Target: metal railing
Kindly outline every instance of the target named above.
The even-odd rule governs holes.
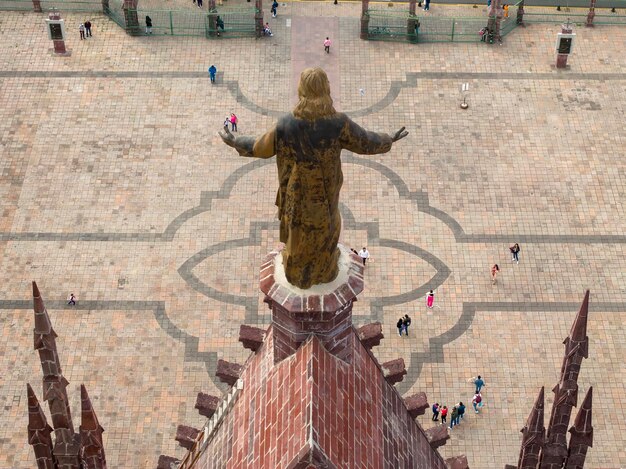
[[[587,21],[588,10],[584,9],[578,9],[567,13],[558,12],[536,11],[526,11],[524,15],[524,23],[545,23],[564,24],[568,22],[574,25],[584,25]],[[622,13],[603,13],[610,10],[604,8],[600,14],[597,8],[593,21],[593,25],[626,25],[626,14]]]
[[[245,7],[241,8],[233,7],[220,7],[213,11],[207,12],[188,10],[154,10],[139,8],[128,12],[136,14],[139,22],[138,33],[145,34],[145,23],[146,17],[150,17],[152,24],[151,35],[194,36],[204,36],[208,38],[229,38],[251,36],[255,36],[255,8]],[[114,16],[114,21],[124,27],[124,13],[117,13],[112,11],[110,15]],[[219,17],[220,21],[215,21]]]
[[[80,12],[86,11],[91,12],[103,12],[103,3],[99,0],[40,0],[41,11],[48,11],[55,9],[63,11]],[[0,10],[9,11],[34,11],[34,2],[31,0],[0,0]]]

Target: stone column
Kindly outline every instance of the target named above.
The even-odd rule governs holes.
[[[363,272],[364,268],[361,259],[339,244],[340,252],[338,277],[332,282],[302,290],[288,283],[285,277],[281,254],[282,248],[269,254],[261,265],[260,289],[266,296],[264,301],[268,304],[272,312],[274,363],[277,363],[293,354],[311,334],[316,335],[330,353],[347,362],[351,361],[352,348],[350,342],[354,337],[352,326],[352,308],[357,296],[364,288]]]
[[[501,0],[492,0],[492,2],[488,12],[489,18],[488,22],[488,26],[490,38],[489,38],[491,43],[493,38],[501,44],[500,23],[503,16],[503,10],[501,4]]]
[[[141,30],[139,26],[139,22],[137,14],[137,10],[138,0],[124,0],[122,7],[124,12],[125,22],[125,28],[127,33],[131,35],[139,35]]]
[[[366,40],[368,39],[369,17],[368,11],[369,7],[369,0],[362,0],[362,8],[361,23],[360,38]]]
[[[517,25],[523,25],[524,7],[524,1],[521,1],[518,6],[517,13],[516,21]]]
[[[557,56],[556,65],[557,68],[566,68],[567,64],[568,56],[570,54],[561,54],[557,52]],[[571,34],[573,30],[571,26],[570,26],[568,22],[567,24],[563,24],[562,27],[561,33],[566,34]]]
[[[263,9],[262,0],[255,0],[255,10],[256,8],[255,17],[255,33],[257,38],[262,37],[264,27],[263,22]]]
[[[592,27],[594,26],[593,22],[595,15],[595,10],[596,0],[590,0],[590,7],[589,12],[587,16],[586,26],[588,27]]]
[[[419,22],[416,17],[416,0],[409,0],[409,18],[407,22],[407,35],[409,39],[413,42],[417,42],[417,37],[419,25]]]

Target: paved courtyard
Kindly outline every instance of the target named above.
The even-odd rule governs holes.
[[[546,386],[547,409],[560,371],[565,339],[586,289],[591,289],[589,358],[582,364],[579,398],[593,384],[595,441],[588,457],[588,468],[626,468],[626,159],[626,27],[580,28],[568,70],[555,70],[553,49],[558,25],[534,25],[511,32],[501,47],[482,44],[401,44],[359,41],[359,4],[294,3],[281,8],[272,23],[273,38],[214,41],[193,37],[130,37],[103,16],[93,16],[94,38],[79,42],[76,27],[85,15],[66,14],[71,57],[53,57],[40,14],[4,12],[0,21],[0,330],[0,468],[33,468],[34,458],[26,439],[28,381],[41,399],[41,369],[32,344],[33,315],[30,282],[36,279],[53,322],[77,428],[80,420],[79,384],[85,383],[103,428],[109,468],[154,468],[159,454],[184,455],[173,439],[177,423],[200,427],[204,420],[193,408],[197,392],[220,393],[225,389],[213,376],[218,358],[243,363],[248,354],[237,341],[239,324],[268,325],[269,315],[258,289],[258,267],[263,256],[279,243],[274,203],[276,180],[274,161],[242,159],[216,135],[227,113],[238,114],[240,134],[260,134],[293,105],[300,69],[318,64],[329,72],[336,106],[368,129],[391,132],[404,125],[411,133],[387,154],[368,158],[344,152],[343,243],[357,249],[367,246],[373,258],[366,271],[366,287],[354,309],[356,323],[382,320],[386,337],[375,352],[381,361],[403,356],[410,372],[398,388],[403,393],[425,391],[432,402],[448,405],[472,400],[471,376],[486,377],[485,406],[480,416],[470,413],[440,452],[447,457],[465,452],[472,468],[495,469],[517,461],[522,427],[541,386]],[[409,337],[397,337],[396,318],[407,313],[414,317]],[[459,110],[460,84],[470,83],[469,110]],[[213,62],[224,75],[211,87],[205,70]],[[520,264],[511,263],[507,247],[517,241],[522,247]],[[496,261],[502,268],[497,285],[492,287],[488,269]],[[425,308],[425,294],[435,289],[435,309]],[[332,38],[331,55],[323,54],[322,40]],[[79,297],[75,308],[65,305],[70,291]],[[426,427],[433,425],[428,414],[419,420]]]

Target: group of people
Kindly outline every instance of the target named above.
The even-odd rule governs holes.
[[[237,126],[238,120],[237,116],[233,113],[231,113],[230,116],[226,116],[224,123],[224,128],[226,129],[228,128],[228,124],[231,124],[232,129],[232,132],[237,132]]]
[[[458,404],[454,406],[450,412],[450,428],[452,429],[455,425],[459,425],[461,420],[464,418],[466,407],[463,402],[459,402]],[[447,421],[449,410],[445,405],[441,407],[438,403],[434,403],[432,407],[433,416],[432,419],[434,421],[439,421],[439,414],[441,417],[441,423],[445,425]]]
[[[401,337],[404,330],[406,336],[408,336],[408,327],[410,326],[411,322],[411,318],[410,318],[407,313],[405,316],[400,318],[397,323],[398,332]]]
[[[88,37],[92,37],[92,32],[91,30],[92,26],[91,22],[88,20],[83,23],[80,24],[79,27],[80,40],[84,40]]]
[[[516,243],[508,248],[511,253],[512,257],[512,262],[519,264],[519,254],[521,249],[518,243]],[[491,266],[491,273],[492,285],[495,285],[497,281],[497,276],[500,271],[500,266],[496,263]]]
[[[449,412],[450,414],[450,430],[456,425],[459,425],[464,418],[466,407],[464,403],[461,401],[449,410],[447,406],[436,403],[432,405],[432,421],[439,421],[439,417],[441,417],[441,423],[446,425]],[[479,409],[483,407],[483,401],[481,393],[482,388],[486,385],[484,379],[479,375],[471,379],[475,387],[474,395],[472,401],[472,405],[475,413],[479,413]]]

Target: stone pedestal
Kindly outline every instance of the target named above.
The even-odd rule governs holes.
[[[62,23],[56,27],[58,27],[62,33],[57,37],[52,37],[53,43],[53,50],[55,54],[60,55],[70,55],[66,49],[65,44],[64,29]],[[63,23],[61,16],[59,12],[50,12],[49,15],[49,21]],[[41,6],[38,1],[40,10],[41,12]],[[35,12],[37,6],[34,2],[35,8]]]
[[[268,304],[272,312],[274,360],[277,363],[293,354],[311,334],[315,334],[329,352],[345,361],[351,362],[352,349],[350,341],[354,339],[351,316],[353,303],[364,286],[363,275],[364,267],[360,258],[339,244],[341,253],[339,259],[339,274],[333,282],[313,286],[305,291],[287,282],[282,263],[281,249],[270,253],[265,259],[261,267],[260,282],[260,289],[266,296],[264,301]]]
[[[562,54],[557,52],[557,56],[556,65],[557,68],[566,68],[569,54]],[[571,34],[573,31],[570,25],[567,24],[562,26],[561,34]]]

